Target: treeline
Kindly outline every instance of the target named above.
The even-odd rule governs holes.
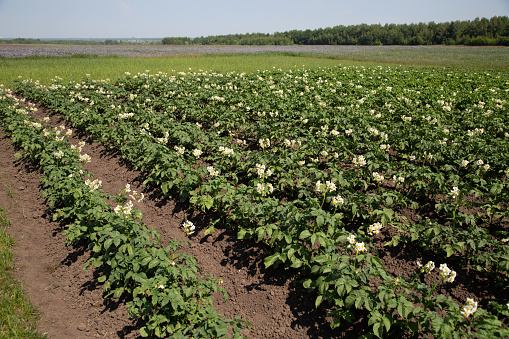
[[[375,24],[369,25],[365,24],[345,26],[338,26],[313,30],[293,30],[281,33],[277,32],[273,34],[263,33],[235,34],[192,38],[184,37],[167,37],[162,40],[162,44],[175,45],[186,45],[190,44],[201,45],[306,45],[445,45],[473,45],[477,46],[492,45],[498,45],[509,46],[509,18],[505,16],[495,16],[490,19],[484,18],[477,18],[471,21],[455,21],[440,23],[435,22],[411,24]]]
[[[187,45],[191,44],[204,45],[290,45],[294,44],[290,37],[284,36],[285,33],[276,33],[272,34],[266,33],[249,33],[247,34],[236,34],[202,37],[198,37],[193,39],[186,37],[167,37],[162,40],[162,44],[173,45]]]

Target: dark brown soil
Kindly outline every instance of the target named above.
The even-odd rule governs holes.
[[[143,212],[143,223],[161,233],[163,245],[170,239],[183,238],[182,222],[187,218],[197,226],[197,233],[188,238],[190,245],[183,250],[197,258],[203,273],[222,279],[230,300],[225,301],[219,295],[215,297],[215,309],[226,317],[240,316],[252,324],[252,330],[245,334],[250,338],[356,338],[367,328],[366,318],[331,331],[326,314],[324,307],[317,310],[314,306],[315,295],[307,293],[293,277],[294,272],[264,267],[263,260],[266,249],[263,245],[237,239],[234,230],[219,229],[209,236],[204,236],[204,231],[208,226],[208,215],[189,211],[186,205],[164,198],[159,189],[142,186],[143,174],[135,171],[116,154],[84,137],[72,136],[74,145],[80,140],[87,142],[82,152],[91,155],[92,162],[85,166],[101,181],[105,193],[116,194],[129,182],[133,189],[143,192],[147,197],[136,206]],[[62,231],[65,225],[53,221],[51,212],[40,195],[39,181],[41,176],[37,169],[15,157],[16,149],[0,130],[0,148],[2,152],[0,163],[0,205],[7,209],[12,225],[9,230],[16,240],[15,255],[16,273],[29,297],[42,313],[37,327],[52,338],[138,338],[140,324],[129,318],[124,304],[108,299],[103,299],[101,285],[95,282],[93,269],[82,270],[90,254],[85,246],[66,246]],[[396,230],[385,230],[378,238],[378,246],[383,261],[390,273],[407,275],[417,259],[423,263],[435,259],[415,248],[407,246],[392,250],[382,246]],[[446,293],[461,302],[470,297],[493,299],[494,291],[487,291],[489,279],[481,277],[474,281],[466,272],[458,272],[457,283],[440,292]],[[52,125],[66,123],[40,106],[37,117],[50,116]],[[442,262],[436,258],[437,266]]]

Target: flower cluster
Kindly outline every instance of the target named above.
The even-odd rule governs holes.
[[[79,154],[82,150],[85,145],[85,142],[81,141],[80,141],[77,146],[75,145],[71,145],[70,148],[74,150],[77,150]]]
[[[354,249],[356,252],[357,255],[360,252],[366,252],[367,250],[365,246],[364,242],[359,242],[361,243],[356,243]]]
[[[478,305],[472,298],[467,298],[467,300],[463,308],[462,315],[463,313],[463,316],[467,317],[472,314],[476,312]]]
[[[232,156],[234,153],[233,149],[221,146],[220,145],[219,150],[223,155],[224,155],[228,157]]]
[[[350,244],[346,246],[348,247],[346,248],[351,248],[356,251],[356,255],[357,254],[360,252],[366,252],[367,250],[365,246],[364,242],[357,242],[356,237],[356,236],[352,234],[348,237],[347,238],[347,242]]]
[[[169,132],[168,134],[168,132],[164,132],[164,134],[163,138],[156,138],[156,141],[161,144],[163,144],[163,145],[168,143]]]
[[[191,221],[187,220],[183,223],[182,227],[183,225],[184,229],[184,232],[188,235],[189,235],[193,234],[195,230],[195,226],[194,225]]]
[[[381,183],[384,179],[384,176],[380,174],[377,172],[373,172],[372,175],[374,179],[377,183]]]
[[[365,166],[367,162],[366,161],[363,155],[359,155],[359,156],[354,157],[352,161],[355,166],[360,167]]]
[[[449,193],[455,200],[459,195],[460,192],[457,186],[454,186],[452,190]]]
[[[321,130],[317,131],[316,134],[316,135],[325,137],[327,136],[329,127],[326,125],[322,126],[321,125]]]
[[[175,152],[176,150],[177,155],[183,155],[185,150],[185,147],[174,146]]]
[[[324,185],[320,180],[316,182],[315,187],[316,191],[321,193],[332,192],[336,191],[336,186],[333,182],[329,181],[326,181],[326,183]]]
[[[379,131],[377,129],[373,128],[369,128],[368,131],[371,134],[375,136],[378,136],[379,135]]]
[[[194,149],[192,153],[194,157],[198,159],[200,157],[203,152],[199,149]]]
[[[134,207],[133,204],[132,200],[129,200],[128,202],[123,205],[118,205],[114,208],[114,212],[119,215],[119,214],[123,214],[124,216],[128,217],[131,215],[133,207]]]
[[[91,192],[98,189],[98,188],[102,186],[102,181],[97,179],[96,179],[92,181],[91,182],[88,178],[85,182],[86,185],[90,187],[90,192]]]
[[[344,204],[344,200],[339,194],[338,196],[334,196],[332,199],[332,202],[333,206],[337,207],[338,205],[342,205]]]
[[[263,196],[273,193],[274,189],[272,184],[270,183],[258,183],[256,188],[258,193],[259,194]]]
[[[225,100],[225,98],[217,96],[213,96],[209,99],[213,101],[217,101],[224,102]]]
[[[211,177],[215,177],[219,175],[219,172],[216,170],[215,170],[213,166],[208,166],[207,169],[208,172]]]
[[[356,236],[352,234],[351,235],[347,237],[347,240],[349,244],[347,247],[348,248],[349,248],[353,247],[351,246],[356,244]]]
[[[130,112],[132,113],[119,113],[118,115],[119,119],[127,119],[135,115],[133,114],[135,113]]]
[[[393,177],[393,179],[395,183],[399,182],[400,183],[404,183],[405,179],[405,178],[401,176],[397,177],[395,174]]]
[[[423,266],[420,262],[417,262],[417,265],[419,269],[423,272],[429,273],[434,270],[435,266],[435,263],[433,261],[429,261],[426,265]]]
[[[144,198],[144,194],[142,193],[138,193],[137,191],[133,190],[131,192],[131,189],[130,184],[126,184],[126,185],[123,191],[125,194],[132,193],[128,196],[134,201],[141,202]]]
[[[135,190],[131,190],[131,186],[128,182],[125,187],[122,191],[122,193],[127,194],[131,193],[129,196],[131,200],[127,201],[125,204],[121,205],[117,205],[114,209],[115,213],[119,215],[121,214],[128,218],[131,216],[134,206],[133,202],[136,201],[136,202],[140,202],[144,199],[144,195],[143,193],[139,193]],[[138,213],[137,217],[141,218],[142,217],[141,213]]]
[[[456,276],[456,272],[452,270],[447,267],[447,264],[441,264],[439,268],[440,272],[440,276],[446,281],[451,283],[454,282]]]
[[[256,164],[256,169],[257,173],[260,178],[266,178],[272,175],[272,171],[269,169],[265,167],[267,166],[260,164]]]
[[[261,146],[263,150],[264,149],[270,147],[270,140],[267,138],[263,139],[261,139],[259,140],[260,148]]]
[[[32,122],[30,123],[34,128],[38,129],[42,128],[42,125],[40,123],[36,122]]]
[[[62,126],[56,127],[54,128],[55,134],[55,140],[59,142],[61,142],[63,141],[65,136],[72,136],[72,130],[70,129],[67,130],[63,136],[62,134],[65,129],[65,125],[60,125]]]
[[[90,163],[91,161],[91,157],[87,154],[80,154],[79,157],[79,161],[85,163]]]
[[[368,234],[371,235],[377,235],[383,227],[383,225],[379,222],[373,224],[368,227]]]
[[[57,151],[59,152],[55,152],[53,153],[56,158],[58,159],[62,158],[64,154],[62,150]]]
[[[488,171],[490,167],[490,165],[488,164],[484,164],[483,160],[479,159],[476,163],[477,165],[481,167],[482,166],[486,172],[487,171]]]

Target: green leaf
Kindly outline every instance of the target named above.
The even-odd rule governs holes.
[[[206,236],[214,232],[215,228],[212,224],[211,226],[210,226],[205,230],[204,235],[205,236]],[[239,239],[241,239],[243,238],[240,238],[240,234],[239,237]],[[245,231],[244,232],[245,234]]]
[[[389,206],[393,204],[393,198],[391,196],[387,196],[386,198],[386,202],[387,206]]]
[[[280,260],[280,254],[278,253],[276,253],[272,255],[267,257],[264,259],[264,263],[266,268],[272,266],[279,258]]]
[[[145,326],[141,328],[140,329],[139,331],[141,336],[144,337],[148,337],[149,335],[149,334],[146,329],[146,326]]]
[[[398,303],[396,299],[392,298],[387,301],[387,306],[388,308],[395,309],[398,305]]]
[[[318,295],[318,296],[315,301],[315,307],[318,308],[321,303],[323,299],[323,296],[322,295]]]
[[[447,254],[446,257],[449,257],[454,254],[455,251],[454,250],[451,245],[446,245],[445,248]]]
[[[311,279],[308,279],[303,282],[303,287],[306,288],[310,288],[312,281]]]
[[[391,323],[389,319],[385,316],[384,317],[383,315],[382,320],[387,332],[388,332],[391,326]]]
[[[302,266],[302,262],[301,260],[294,257],[292,261],[292,265],[290,267],[294,268],[298,268]]]
[[[401,238],[399,235],[394,235],[396,236],[393,236],[391,240],[384,244],[384,246],[393,245],[391,246],[396,247],[398,245]]]
[[[311,241],[311,246],[315,246],[313,245],[315,244],[317,239],[317,235],[316,234],[312,234],[311,236],[310,243]]]
[[[107,276],[105,275],[101,275],[103,276],[98,277],[97,281],[102,283],[103,282],[107,280]]]
[[[164,182],[161,186],[161,188],[164,194],[167,194],[172,185],[171,182]]]
[[[121,288],[116,289],[113,295],[114,298],[119,298],[122,294],[124,292],[124,288],[123,287],[119,287]]]
[[[203,203],[203,205],[207,208],[205,209],[209,209],[213,206],[214,202],[214,198],[208,195],[207,195],[202,199]]]
[[[360,308],[362,306],[363,302],[363,298],[357,297],[355,301],[355,306],[356,308]],[[348,285],[347,284],[347,289],[350,288],[350,289],[352,288]]]
[[[316,223],[317,227],[319,227],[323,225],[324,223],[324,217],[322,215],[318,215],[316,219]]]
[[[258,241],[262,240],[265,236],[265,229],[264,227],[260,227],[256,230],[257,236],[257,241]]]
[[[111,245],[113,241],[113,239],[112,238],[108,238],[104,243],[104,248],[107,250]]]
[[[304,232],[303,230],[299,236],[300,239],[305,239],[311,236],[311,232],[308,230],[304,230]]]
[[[383,331],[382,330],[380,326],[382,325],[378,322],[373,325],[373,331],[376,336],[380,338],[382,338]]]
[[[150,261],[151,263],[152,257],[148,256],[146,257],[141,261],[141,265],[144,266],[148,265],[149,263]]]
[[[313,262],[319,263],[323,263],[328,260],[329,256],[328,254],[321,254],[323,255],[318,255],[313,258]]]
[[[156,258],[152,259],[154,260],[151,260],[148,266],[149,269],[153,268],[160,264],[160,260]]]
[[[356,296],[352,294],[350,294],[346,297],[345,301],[345,305],[348,307],[352,307],[351,306],[356,300]]]

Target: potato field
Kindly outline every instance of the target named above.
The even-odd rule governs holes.
[[[35,79],[20,78],[12,89],[3,88],[0,93],[0,116],[2,127],[18,148],[18,156],[41,171],[43,195],[55,219],[63,222],[67,245],[83,244],[92,253],[87,265],[100,271],[97,281],[104,289],[104,297],[124,300],[130,316],[140,320],[139,335],[160,337],[255,337],[256,325],[242,316],[225,317],[216,310],[213,296],[227,291],[225,279],[200,273],[204,264],[186,252],[186,240],[199,241],[228,228],[245,247],[263,248],[254,259],[269,271],[286,273],[313,307],[324,312],[322,325],[336,329],[352,324],[361,328],[355,333],[363,337],[508,338],[509,296],[509,71],[476,69],[388,66],[274,69],[248,73],[193,70],[169,73],[147,71],[111,80],[86,77],[79,81],[67,81],[56,77],[50,85],[42,85]],[[95,159],[83,151],[84,143],[72,143],[69,137],[79,134],[105,146],[143,174],[143,184],[184,205],[189,217],[179,221],[180,237],[163,242],[157,230],[147,227],[139,207],[148,198],[127,184],[116,194],[106,193],[92,170]],[[37,114],[40,106],[65,120],[68,125],[57,125]],[[208,218],[192,219],[197,212]]]

